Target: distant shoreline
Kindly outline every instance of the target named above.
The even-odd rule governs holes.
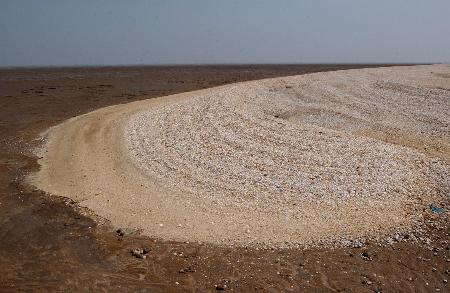
[[[128,64],[106,65],[54,65],[18,66],[0,66],[0,70],[31,69],[71,69],[94,68],[98,69],[103,68],[111,69],[112,68],[158,68],[177,67],[181,68],[202,67],[246,67],[275,66],[331,66],[370,66],[368,67],[377,66],[402,66],[421,65],[442,64],[446,64],[446,62],[418,63],[405,63],[401,62],[397,63],[372,63],[370,62],[366,63],[351,62],[347,63],[205,63],[193,64],[195,63],[177,64]]]

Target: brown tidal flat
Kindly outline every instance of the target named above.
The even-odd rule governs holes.
[[[135,231],[124,229],[117,231],[100,219],[91,219],[84,210],[68,199],[51,196],[34,189],[23,181],[26,174],[39,168],[32,151],[40,132],[69,118],[106,106],[199,89],[238,81],[333,70],[367,67],[363,65],[303,65],[287,66],[230,66],[43,69],[0,70],[0,237],[0,291],[136,291],[160,292],[175,291],[214,291],[220,289],[239,291],[350,291],[354,292],[399,291],[448,291],[446,280],[450,278],[450,268],[448,211],[441,213],[439,207],[449,208],[448,201],[436,203],[437,207],[424,211],[426,225],[415,243],[400,235],[381,246],[370,242],[351,244],[352,248],[326,249],[287,249],[225,248],[210,244],[160,241],[141,236]],[[137,247],[145,250],[132,253]]]

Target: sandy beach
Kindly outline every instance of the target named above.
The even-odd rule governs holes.
[[[119,227],[141,230],[144,235],[166,240],[203,242],[220,245],[284,247],[320,245],[331,246],[342,245],[356,240],[375,239],[413,231],[423,224],[423,209],[432,203],[441,203],[449,193],[449,170],[450,139],[448,65],[423,66],[349,70],[246,82],[110,107],[80,116],[52,128],[44,135],[47,145],[39,152],[41,169],[31,180],[38,188],[53,194],[68,197]],[[376,139],[395,135],[400,142]]]

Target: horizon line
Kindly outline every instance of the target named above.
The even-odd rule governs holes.
[[[232,62],[228,63],[152,63],[137,64],[133,63],[125,64],[84,64],[76,65],[78,64],[50,65],[22,65],[0,66],[0,70],[11,69],[36,69],[59,68],[100,68],[123,67],[173,67],[216,66],[286,66],[309,65],[420,65],[443,64],[449,64],[450,62],[326,62],[322,63],[318,62],[306,62],[308,63],[297,62],[293,63],[287,62],[271,63],[273,62],[265,63],[249,63]]]

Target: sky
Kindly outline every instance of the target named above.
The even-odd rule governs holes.
[[[187,0],[135,1],[113,0],[0,0],[0,66],[130,65],[135,64],[212,64],[245,63],[376,63],[383,62],[406,63],[419,63],[450,62],[450,0],[280,0]]]

